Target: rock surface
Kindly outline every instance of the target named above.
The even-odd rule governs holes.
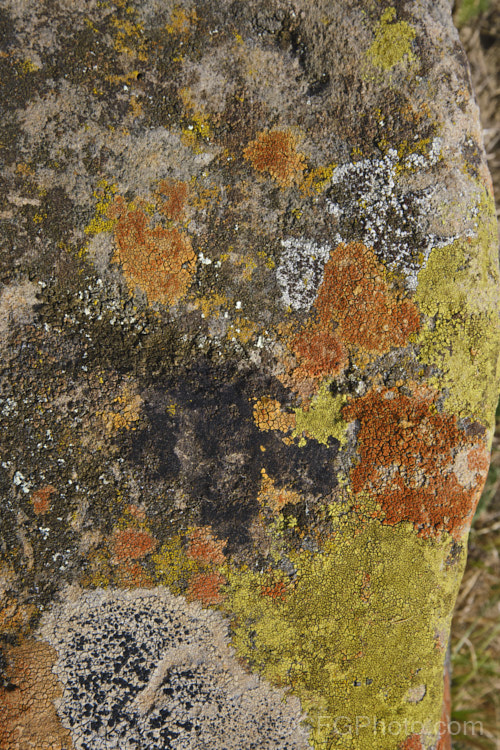
[[[0,557],[0,749],[82,748],[341,748],[345,750],[446,750],[450,742],[442,716],[445,659],[453,605],[463,569],[468,529],[486,474],[499,379],[499,276],[494,207],[468,69],[446,2],[318,1],[81,2],[1,0],[0,102],[4,115],[1,144],[0,438],[1,536]]]

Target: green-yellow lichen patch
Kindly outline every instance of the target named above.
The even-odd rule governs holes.
[[[498,395],[500,376],[500,304],[498,294],[499,275],[498,270],[495,214],[492,199],[485,194],[478,208],[476,236],[463,240],[458,240],[446,247],[435,249],[418,277],[418,287],[415,298],[420,308],[431,320],[418,339],[420,346],[420,360],[425,364],[437,366],[441,372],[432,379],[438,387],[445,388],[449,394],[445,402],[447,410],[457,415],[473,417],[491,426]]]
[[[316,395],[306,409],[302,408],[295,409],[296,419],[296,426],[293,435],[303,439],[303,434],[327,445],[330,437],[337,439],[343,445],[346,441],[346,429],[347,425],[342,416],[342,408],[346,402],[346,396],[341,394],[332,395],[328,382],[324,382]]]
[[[93,194],[96,201],[95,215],[86,227],[84,232],[92,236],[104,232],[112,232],[117,220],[109,217],[108,211],[114,200],[118,188],[113,184],[102,178]]]
[[[262,596],[267,574],[243,569],[229,572],[228,611],[234,613],[233,643],[238,653],[275,684],[288,685],[301,698],[312,728],[311,736],[315,749],[327,747],[354,750],[395,750],[409,732],[389,736],[382,727],[397,717],[403,727],[419,722],[434,724],[439,723],[442,701],[444,652],[439,646],[438,632],[448,632],[450,616],[464,561],[450,567],[442,563],[451,548],[451,539],[422,540],[407,523],[391,528],[372,520],[360,526],[358,522],[346,520],[343,529],[317,554],[304,551],[289,554],[297,574],[285,597]],[[355,719],[361,716],[376,717],[377,726],[355,732]],[[335,718],[341,716],[351,722],[351,731],[335,731]],[[417,702],[408,699],[412,687],[424,696]]]
[[[188,557],[182,543],[182,539],[178,536],[174,536],[164,543],[158,553],[154,554],[152,558],[155,568],[156,579],[162,585],[166,586],[176,595],[183,593],[186,589],[189,578],[199,570],[197,563],[193,558]]]
[[[367,53],[368,58],[373,65],[385,71],[389,70],[406,57],[410,63],[414,58],[411,45],[416,35],[415,29],[404,21],[395,21],[397,10],[393,7],[389,7],[382,14],[375,28],[375,38]]]

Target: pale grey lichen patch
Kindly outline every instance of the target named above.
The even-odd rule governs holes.
[[[167,589],[160,587],[153,590],[98,590],[67,597],[67,604],[55,608],[43,619],[39,634],[57,650],[58,660],[54,668],[63,687],[63,693],[57,707],[63,725],[70,729],[75,750],[162,750],[166,748],[192,750],[207,748],[215,750],[306,750],[309,746],[306,729],[301,725],[302,712],[299,701],[270,686],[258,676],[248,674],[237,661],[229,644],[227,624],[220,614],[170,594]]]
[[[433,248],[443,247],[453,241],[453,236],[447,235],[443,226],[443,237],[430,232],[430,210],[433,203],[435,188],[429,184],[411,189],[411,181],[401,176],[426,172],[438,163],[440,155],[440,140],[435,138],[427,154],[413,153],[400,159],[395,149],[388,149],[385,155],[375,159],[365,159],[344,164],[336,168],[332,175],[327,202],[327,208],[337,221],[335,243],[358,241],[374,249],[378,257],[391,269],[404,273],[409,289],[416,289],[418,272],[427,260]]]
[[[39,289],[35,283],[28,281],[15,282],[3,288],[0,294],[0,335],[6,334],[12,324],[26,324],[32,321],[34,316],[34,307],[37,303],[37,293]]]
[[[281,292],[282,300],[285,305],[297,310],[307,311],[313,303],[322,280],[325,265],[329,257],[331,248],[328,244],[320,245],[309,239],[303,238],[288,238],[281,241],[283,250],[276,273],[277,279]]]

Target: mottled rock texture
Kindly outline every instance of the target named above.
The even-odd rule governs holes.
[[[1,206],[0,303],[0,520],[0,748],[4,750],[153,748],[409,750],[449,749],[443,698],[449,625],[464,563],[468,529],[487,471],[499,376],[499,275],[493,202],[466,60],[445,1],[309,0],[0,1]]]

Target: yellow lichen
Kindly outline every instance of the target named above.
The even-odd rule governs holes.
[[[375,38],[367,53],[369,60],[375,67],[388,71],[405,58],[411,63],[414,59],[411,45],[416,35],[415,29],[404,21],[395,21],[397,10],[393,7],[388,7],[382,14],[375,28]]]
[[[346,441],[346,431],[347,425],[342,416],[342,408],[346,402],[346,397],[341,394],[335,396],[331,393],[329,382],[325,381],[321,386],[317,394],[312,400],[307,409],[303,408],[295,408],[296,422],[296,427],[293,434],[305,443],[304,436],[316,439],[319,443],[328,444],[329,438],[333,437],[343,445]]]
[[[456,241],[446,247],[433,250],[427,264],[419,273],[415,299],[422,311],[431,319],[418,338],[421,362],[439,367],[440,372],[431,379],[437,387],[447,389],[446,410],[461,416],[471,416],[489,425],[493,421],[500,379],[500,305],[498,295],[499,274],[498,269],[495,213],[492,199],[485,192],[477,211],[477,231],[474,237]]]
[[[438,632],[447,632],[463,563],[448,567],[442,563],[451,548],[450,537],[429,541],[417,537],[408,523],[393,528],[385,527],[373,520],[362,525],[346,516],[341,531],[317,554],[304,551],[290,554],[289,558],[295,569],[294,583],[287,588],[286,596],[263,596],[268,575],[244,569],[229,571],[228,611],[233,614],[233,642],[238,654],[275,684],[287,685],[300,697],[312,728],[311,739],[315,748],[331,747],[346,750],[395,750],[408,734],[403,728],[417,722],[433,725],[439,722],[443,689],[444,651],[437,647]],[[420,689],[425,684],[425,696],[418,702],[408,700],[409,688]],[[401,724],[400,732],[388,734],[383,727],[396,717]],[[353,726],[342,731],[334,719],[346,716]],[[370,726],[355,728],[356,717],[370,716]]]

